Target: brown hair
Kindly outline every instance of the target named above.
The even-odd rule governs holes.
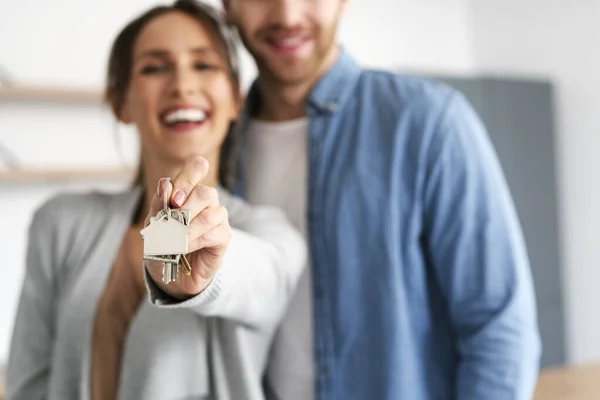
[[[153,19],[169,12],[177,11],[182,12],[192,17],[202,24],[209,32],[215,42],[219,45],[222,56],[226,59],[235,96],[240,97],[240,86],[238,60],[236,50],[236,43],[235,32],[227,27],[222,17],[216,9],[209,5],[193,0],[177,0],[171,5],[156,6],[130,22],[117,36],[112,46],[109,57],[106,84],[104,95],[105,101],[111,108],[115,116],[119,118],[131,76],[133,52],[134,45],[142,29]],[[234,122],[232,122],[221,148],[218,177],[220,184],[226,188],[231,189],[235,169],[236,143]],[[140,160],[133,185],[143,183],[144,170],[142,160]]]

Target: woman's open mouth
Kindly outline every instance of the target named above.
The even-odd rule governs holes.
[[[171,130],[182,132],[198,128],[206,121],[208,117],[206,112],[197,108],[179,108],[181,109],[176,109],[165,112],[160,119],[163,126]]]

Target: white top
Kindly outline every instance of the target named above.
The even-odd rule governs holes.
[[[301,118],[296,120],[281,122],[252,121],[247,132],[245,152],[246,199],[252,204],[276,206],[284,210],[293,224],[306,236],[307,212],[308,155],[307,146],[308,118]],[[284,319],[275,340],[268,371],[268,382],[278,400],[309,400],[314,398],[314,360],[313,349],[311,271],[308,265],[301,278],[287,314]]]
[[[149,301],[143,302],[130,324],[123,350],[118,399],[173,400],[178,399],[263,400],[262,375],[267,363],[271,341],[306,262],[306,248],[301,236],[287,222],[281,210],[253,208],[223,190],[218,197],[228,211],[233,236],[222,265],[211,284],[200,294],[182,303],[167,296],[145,275]],[[45,202],[36,212],[30,226],[26,271],[16,319],[7,372],[7,400],[87,400],[90,395],[90,344],[95,311],[108,279],[115,256],[141,194],[138,187],[116,195],[97,193],[59,195]]]

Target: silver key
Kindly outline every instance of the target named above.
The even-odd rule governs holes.
[[[188,250],[188,236],[191,230],[189,226],[189,218],[190,214],[189,210],[181,209],[171,209],[168,207],[167,192],[169,177],[165,184],[165,191],[163,197],[163,209],[160,210],[155,217],[151,217],[149,222],[145,228],[140,232],[144,241],[143,259],[163,262],[163,282],[168,283],[175,282],[178,278],[178,268],[182,255],[187,254]],[[185,274],[188,272],[186,267]]]
[[[172,261],[174,262],[165,262],[163,268],[163,282],[167,283],[175,282],[178,278],[178,262]],[[179,256],[178,256],[173,260],[177,259],[178,261]]]
[[[171,217],[183,223],[184,225],[189,226],[190,215],[190,211],[186,209],[175,209],[171,210]],[[181,254],[179,258],[179,262],[177,265],[178,269],[174,267],[174,273],[178,273],[180,267],[185,276],[191,275],[191,266],[188,261],[185,254]]]

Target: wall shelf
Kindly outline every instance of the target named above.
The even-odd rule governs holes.
[[[49,102],[77,103],[98,104],[102,104],[102,95],[101,90],[72,88],[53,86],[17,85],[0,85],[0,101],[17,101],[21,102],[26,101],[34,102],[38,101]]]
[[[40,168],[33,168],[9,170],[0,170],[0,184],[20,184],[61,182],[95,180],[126,181],[130,181],[134,178],[135,172],[133,168],[102,168],[80,168],[60,169],[50,168],[46,169]]]

